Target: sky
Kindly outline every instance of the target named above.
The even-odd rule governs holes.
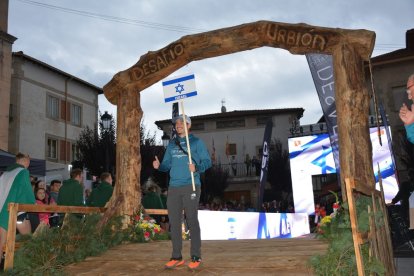
[[[28,55],[102,88],[116,73],[128,69],[149,51],[156,51],[184,36],[264,20],[294,24],[299,23],[330,28],[365,29],[376,32],[376,43],[372,57],[405,47],[405,32],[414,27],[414,0],[391,1],[387,0],[249,0],[114,0],[9,0],[9,10],[8,33],[18,38],[13,45],[13,52],[22,51]],[[304,108],[304,115],[301,119],[301,124],[315,124],[323,114],[305,56],[292,54],[282,49],[263,47],[253,50],[192,62],[172,74],[168,78],[194,72],[198,96],[184,100],[185,113],[191,116],[218,113],[224,101],[227,111],[240,110],[291,108]],[[141,92],[141,106],[144,112],[143,123],[150,134],[155,134],[160,143],[161,131],[157,130],[154,121],[171,118],[171,104],[165,104],[161,80]],[[99,110],[116,116],[116,107],[108,102],[104,95],[99,95]]]

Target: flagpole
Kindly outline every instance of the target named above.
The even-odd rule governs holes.
[[[183,100],[180,100],[180,106],[182,111],[183,121],[185,133],[186,141],[188,152],[189,164],[192,164],[192,161],[191,152],[189,140],[188,133],[186,117],[184,110],[184,107]],[[191,171],[190,171],[192,183],[192,188],[194,193],[195,192],[195,188],[194,173]]]

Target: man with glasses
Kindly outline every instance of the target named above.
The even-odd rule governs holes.
[[[400,118],[404,124],[406,131],[407,138],[409,142],[414,144],[414,104],[411,105],[411,109],[408,108],[404,102],[401,108],[400,107],[399,116]],[[407,81],[407,89],[408,99],[414,101],[414,74],[413,74],[411,75],[410,75]]]

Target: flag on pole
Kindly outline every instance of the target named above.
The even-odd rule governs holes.
[[[162,82],[164,94],[164,99],[165,103],[171,102],[175,102],[186,98],[196,96],[197,92],[195,84],[195,78],[194,74],[190,74],[192,75],[183,76],[168,80]]]
[[[242,155],[244,158],[246,151],[245,139],[243,135],[243,141],[242,150],[243,154]]]
[[[211,156],[212,164],[214,164],[215,166],[216,162],[216,155],[214,142],[214,138],[212,138],[212,154]]]
[[[268,120],[265,129],[263,141],[263,151],[262,155],[261,168],[260,183],[258,187],[258,191],[257,193],[258,197],[257,206],[257,210],[261,211],[260,210],[263,200],[264,192],[267,179],[269,157],[270,141],[272,132],[273,124],[272,120]]]
[[[228,135],[227,138],[225,148],[225,153],[227,157],[228,158],[229,158],[230,152],[230,147],[228,139]]]

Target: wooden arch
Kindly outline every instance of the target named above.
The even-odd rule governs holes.
[[[140,177],[141,162],[139,144],[139,128],[143,112],[140,106],[140,91],[161,80],[190,62],[266,46],[285,49],[294,54],[320,53],[329,54],[333,56],[340,157],[342,192],[346,195],[344,179],[354,178],[356,189],[370,195],[375,188],[372,164],[372,151],[369,135],[368,117],[369,113],[369,94],[364,82],[364,62],[369,60],[374,47],[375,33],[367,30],[350,30],[319,27],[302,24],[289,24],[267,21],[259,21],[241,25],[183,37],[176,41],[157,51],[152,51],[142,56],[136,64],[127,70],[117,73],[109,83],[104,86],[104,93],[108,100],[117,106],[117,145],[116,160],[117,184],[107,212],[114,214],[131,215],[138,210],[141,200]]]

